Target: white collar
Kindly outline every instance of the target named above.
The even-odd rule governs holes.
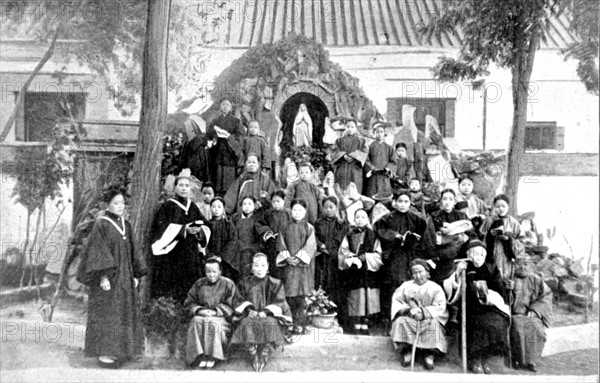
[[[171,201],[172,201],[182,209],[183,209],[186,215],[188,214],[188,211],[191,205],[191,199],[188,198],[187,201],[187,206],[185,206],[175,199],[173,198],[168,200]]]
[[[99,218],[106,220],[112,224],[115,228],[121,235],[124,238],[122,239],[126,239],[126,227],[124,222],[124,218],[122,216],[120,217],[121,223],[123,228],[121,229],[113,220],[106,216],[102,216]]]

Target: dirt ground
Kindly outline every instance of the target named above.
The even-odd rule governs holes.
[[[76,369],[97,368],[96,359],[84,357],[81,348],[62,344],[49,344],[41,342],[17,342],[3,343],[0,369],[24,369],[32,366],[32,355],[38,355],[33,364],[37,367],[52,367],[58,365]],[[270,371],[284,372],[289,371],[320,371],[343,370],[384,370],[388,369],[411,370],[400,366],[393,352],[389,349],[379,355],[365,355],[356,350],[356,357],[342,358],[332,355],[325,357],[318,355],[310,355],[300,358],[291,358],[284,353],[278,356],[268,367]],[[584,349],[556,354],[544,357],[540,363],[538,374],[551,375],[598,375],[598,349]],[[81,299],[67,298],[62,301],[55,311],[54,322],[61,323],[75,323],[84,325],[86,321],[86,304]],[[38,310],[40,306],[35,300],[0,308],[0,320],[21,319],[31,321],[42,320]],[[128,364],[123,368],[132,369],[169,370],[181,370],[187,368],[181,360],[145,356],[142,360]],[[559,305],[555,307],[555,327],[584,323],[583,312],[570,310],[566,305]],[[216,371],[247,371],[249,367],[244,352],[234,352],[231,359],[226,363],[216,366]],[[437,359],[435,372],[450,373],[462,373],[459,361],[455,356]],[[508,374],[533,375],[529,372],[512,370],[504,366],[503,358],[498,357],[492,361],[492,368],[495,374]],[[598,321],[597,305],[590,313],[590,321]],[[414,371],[425,371],[418,360]],[[380,328],[375,331],[382,332]]]

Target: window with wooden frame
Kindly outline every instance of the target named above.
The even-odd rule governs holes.
[[[401,125],[402,121],[402,107],[406,104],[414,106],[416,109],[414,113],[414,120],[416,125],[419,130],[425,132],[426,116],[430,115],[436,119],[443,137],[454,137],[455,133],[455,99],[443,98],[407,98],[399,97],[397,98],[387,98],[387,112],[388,120],[393,124]]]
[[[564,127],[558,127],[555,121],[549,121],[545,122],[527,122],[525,134],[525,150],[555,150],[562,151],[564,148]]]
[[[85,118],[86,100],[86,93],[41,92],[27,92],[18,117],[16,127],[16,137],[17,141],[35,142],[42,142],[51,140],[53,135],[53,130],[57,123],[61,121],[67,121],[71,119],[80,120]]]

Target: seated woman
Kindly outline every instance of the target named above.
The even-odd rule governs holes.
[[[411,262],[410,269],[413,280],[404,282],[395,292],[392,298],[392,326],[390,334],[396,350],[402,354],[401,364],[405,367],[411,363],[411,345],[418,344],[420,349],[426,351],[425,362],[425,368],[431,371],[434,367],[434,354],[436,350],[443,353],[447,352],[447,343],[444,326],[448,319],[448,312],[446,306],[446,297],[441,287],[437,284],[429,280],[429,266],[425,260],[417,258]]]
[[[292,323],[291,312],[286,300],[284,285],[280,280],[267,276],[269,269],[267,255],[263,253],[256,253],[253,258],[252,267],[252,275],[245,278],[240,282],[235,301],[235,313],[239,318],[240,322],[231,339],[231,344],[241,344],[246,345],[252,360],[252,365],[255,371],[261,372],[267,363],[270,351],[275,347],[285,343],[284,329]]]
[[[488,359],[494,351],[501,352],[505,343],[508,320],[508,306],[504,304],[502,297],[504,290],[504,284],[496,265],[485,262],[487,253],[484,243],[475,239],[468,244],[467,255],[470,262],[462,262],[458,264],[456,272],[457,282],[463,270],[466,270],[467,312],[467,347],[469,368],[472,372],[489,374],[492,372],[488,363]]]
[[[228,359],[228,340],[231,333],[231,322],[233,311],[232,305],[236,290],[235,285],[230,279],[221,276],[221,264],[216,258],[210,258],[206,261],[205,272],[206,277],[200,278],[191,288],[185,301],[184,305],[193,316],[191,320],[187,335],[186,354],[186,360],[189,365],[210,368],[214,367],[216,361]]]

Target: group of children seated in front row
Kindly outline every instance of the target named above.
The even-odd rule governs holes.
[[[509,200],[505,195],[498,195],[494,200],[495,215],[488,218],[484,203],[472,194],[473,181],[465,176],[460,181],[460,197],[467,202],[466,213],[455,209],[457,196],[454,190],[446,189],[441,192],[440,209],[427,218],[415,213],[410,190],[401,190],[394,194],[390,213],[371,224],[367,210],[355,210],[352,226],[339,208],[339,202],[335,196],[322,197],[318,202],[296,198],[290,202],[285,190],[276,190],[270,197],[270,207],[256,212],[256,198],[250,195],[241,197],[239,201],[240,210],[230,218],[225,215],[225,201],[218,196],[209,201],[211,237],[205,251],[206,277],[199,280],[191,289],[185,303],[194,317],[188,332],[187,357],[190,364],[211,368],[216,360],[226,360],[225,346],[232,332],[232,320],[241,320],[231,338],[231,343],[242,343],[247,346],[255,370],[262,371],[272,347],[283,343],[286,335],[304,333],[307,322],[305,297],[321,286],[337,305],[340,322],[346,329],[358,334],[369,334],[369,321],[385,321],[392,309],[393,293],[414,274],[410,263],[416,259],[424,259],[429,277],[444,291],[447,301],[456,289],[456,262],[465,256],[470,242],[484,240],[487,250],[486,263],[494,266],[504,282],[513,278],[513,259],[518,255],[511,251],[521,235],[518,222],[508,214]],[[313,223],[308,220],[308,206],[317,205],[318,217]],[[456,323],[456,309],[449,305],[451,322]],[[425,362],[432,368],[433,358]],[[301,167],[312,169],[308,164]]]

